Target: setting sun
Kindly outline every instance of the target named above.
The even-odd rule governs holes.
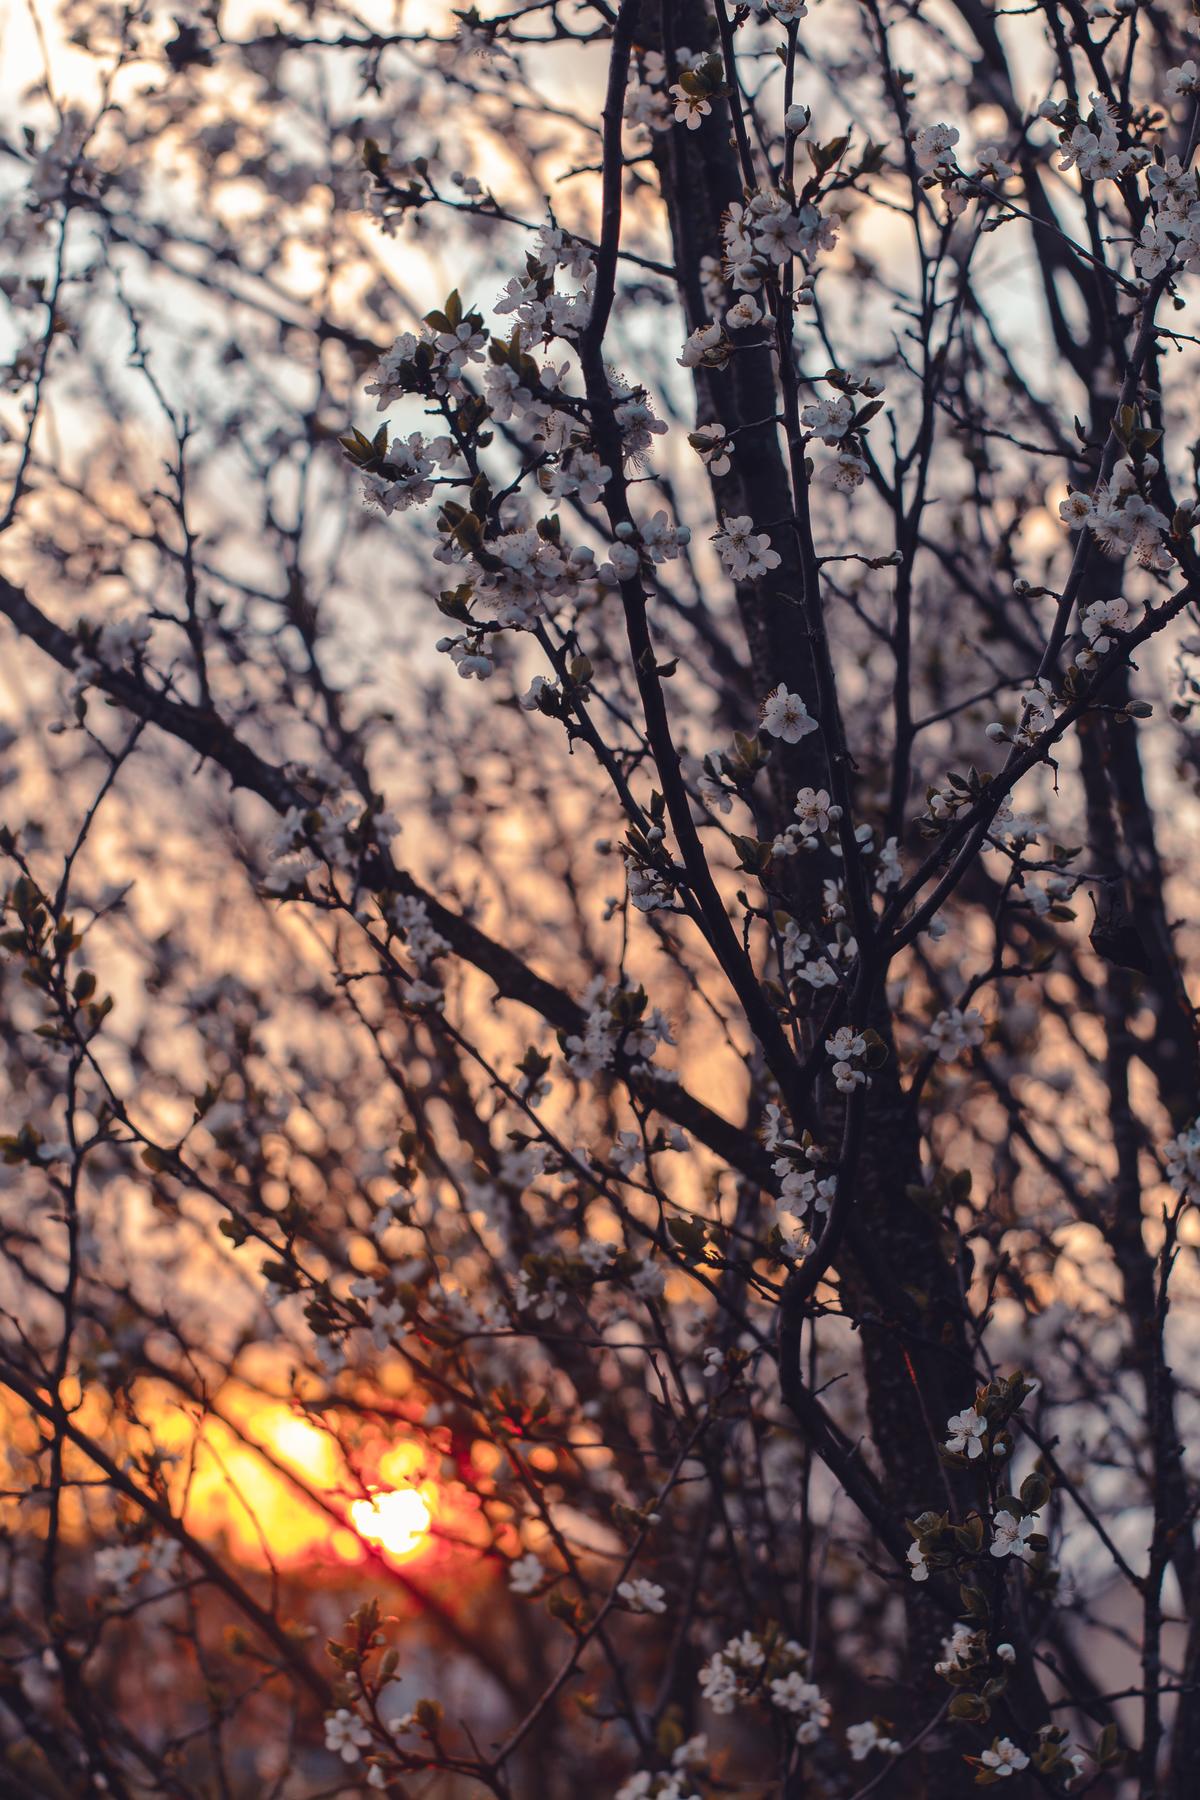
[[[431,1516],[430,1506],[417,1490],[411,1488],[380,1493],[369,1499],[359,1499],[351,1504],[350,1519],[355,1529],[366,1541],[377,1545],[392,1556],[405,1556],[416,1550],[428,1532]]]

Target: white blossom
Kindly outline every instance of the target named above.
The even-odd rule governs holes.
[[[1142,227],[1132,258],[1135,267],[1144,280],[1151,280],[1164,271],[1174,256],[1175,246],[1170,234],[1165,226],[1152,221]]]
[[[730,472],[731,464],[731,445],[724,426],[718,423],[698,427],[689,439],[710,475],[720,477]]]
[[[662,1614],[666,1609],[665,1591],[661,1586],[640,1577],[618,1583],[616,1592],[630,1610],[637,1613]]]
[[[824,459],[817,467],[814,479],[839,491],[848,493],[854,491],[863,484],[870,472],[869,465],[863,457],[851,450],[842,447],[834,457]]]
[[[530,1552],[514,1560],[510,1565],[508,1575],[508,1584],[512,1592],[522,1596],[532,1594],[545,1578],[545,1569],[536,1555]]]
[[[764,316],[761,308],[751,294],[743,294],[725,313],[725,326],[731,330],[742,330],[759,323]]]
[[[1196,93],[1200,88],[1200,71],[1195,60],[1189,59],[1180,64],[1167,70],[1164,79],[1164,91],[1168,100],[1173,100]]]
[[[840,394],[832,398],[819,401],[803,408],[801,414],[801,423],[828,446],[836,445],[848,430],[854,415],[853,403],[846,395]]]
[[[325,1720],[325,1748],[338,1754],[343,1762],[349,1765],[361,1761],[361,1749],[371,1744],[371,1731],[363,1720],[348,1708],[339,1708]]]
[[[946,160],[948,154],[959,141],[960,134],[957,129],[944,123],[939,123],[919,129],[913,139],[914,154],[919,167],[929,169]]]
[[[983,1041],[984,1028],[981,1014],[974,1008],[964,1011],[956,1006],[937,1013],[924,1040],[927,1046],[935,1050],[940,1059],[947,1062],[954,1060],[963,1050],[977,1046]]]
[[[983,1438],[987,1431],[987,1419],[972,1408],[968,1408],[950,1417],[947,1422],[946,1448],[955,1453],[964,1454],[971,1460],[977,1460],[983,1453]]]
[[[766,697],[761,710],[760,723],[763,731],[788,743],[795,743],[818,728],[818,722],[811,717],[803,700],[797,695],[791,694],[782,683]]]
[[[816,1741],[830,1717],[830,1707],[815,1684],[805,1680],[799,1672],[793,1671],[784,1677],[771,1680],[769,1685],[770,1697],[776,1707],[791,1714],[798,1722],[797,1741],[807,1745]]]
[[[993,1538],[989,1551],[993,1557],[1000,1558],[1015,1555],[1027,1561],[1033,1553],[1028,1544],[1028,1539],[1037,1529],[1036,1519],[1029,1515],[1018,1518],[1005,1509],[995,1514]]]
[[[676,122],[685,124],[690,131],[698,129],[703,118],[711,114],[712,106],[706,97],[691,93],[677,82],[669,88],[670,98],[675,101],[674,116]]]
[[[845,1735],[852,1762],[862,1762],[874,1752],[886,1755],[898,1755],[902,1747],[897,1739],[880,1732],[876,1721],[868,1720],[847,1727]]]
[[[1008,1737],[1002,1737],[995,1740],[992,1747],[982,1752],[980,1761],[998,1776],[1004,1778],[1028,1767],[1030,1758]]]
[[[1090,496],[1079,489],[1070,493],[1066,499],[1059,503],[1059,513],[1064,522],[1073,527],[1077,527],[1087,523],[1093,513],[1093,504]]]
[[[1164,1152],[1167,1179],[1183,1199],[1193,1203],[1200,1203],[1200,1116],[1191,1125],[1168,1142]]]
[[[809,786],[798,791],[794,808],[801,833],[808,836],[828,830],[831,820],[841,817],[841,809],[832,806],[830,793],[824,789],[815,790]]]
[[[753,519],[748,515],[726,518],[721,529],[713,539],[723,566],[734,581],[754,581],[780,565],[781,558],[773,548],[768,534],[755,532]]]
[[[1084,634],[1096,649],[1102,651],[1109,647],[1107,636],[1108,630],[1123,631],[1128,629],[1128,603],[1122,598],[1116,597],[1109,600],[1090,603],[1081,614],[1081,623]]]
[[[976,153],[976,160],[980,173],[1001,183],[1013,175],[1014,171],[1012,167],[1003,157],[995,144],[988,143],[980,146]]]
[[[685,341],[677,361],[681,367],[694,368],[703,364],[710,366],[723,366],[728,359],[728,347],[724,345],[723,333],[719,323],[713,322],[694,330]]]

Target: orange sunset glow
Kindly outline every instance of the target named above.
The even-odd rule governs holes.
[[[380,1492],[371,1498],[353,1502],[350,1509],[350,1518],[356,1530],[369,1542],[377,1544],[392,1558],[409,1557],[420,1548],[428,1532],[431,1519],[431,1506],[415,1488]]]
[[[16,0],[0,7],[0,1799],[8,1800],[872,1800],[1200,1800],[1200,0]]]
[[[189,1527],[205,1538],[222,1538],[240,1562],[291,1570],[333,1564],[365,1564],[372,1548],[390,1565],[412,1564],[433,1554],[437,1524],[452,1520],[456,1536],[462,1533],[468,1510],[458,1486],[434,1475],[440,1458],[428,1445],[408,1436],[383,1446],[374,1438],[352,1447],[339,1441],[336,1429],[300,1416],[285,1405],[233,1390],[222,1410],[225,1417],[205,1419],[198,1433],[185,1513]]]
[[[488,1483],[482,1469],[472,1470],[473,1495],[449,1468],[439,1450],[422,1436],[398,1435],[388,1442],[377,1429],[349,1439],[336,1415],[301,1416],[290,1404],[231,1381],[204,1415],[171,1401],[152,1383],[141,1395],[153,1453],[170,1473],[173,1509],[190,1532],[249,1568],[313,1574],[381,1563],[394,1568],[438,1564],[478,1541],[480,1517],[477,1494]],[[122,1428],[99,1389],[80,1394],[76,1418],[94,1441]],[[109,1540],[119,1535],[119,1520],[109,1506],[89,1518],[78,1495],[66,1512],[68,1533],[81,1538],[95,1532]],[[16,1449],[32,1441],[30,1420],[11,1412],[4,1420],[4,1437]],[[142,1455],[150,1446],[138,1432],[128,1451]],[[86,1479],[88,1461],[80,1452],[78,1474]]]

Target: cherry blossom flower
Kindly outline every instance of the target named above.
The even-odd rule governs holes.
[[[927,1046],[935,1050],[940,1059],[947,1062],[952,1061],[965,1049],[977,1046],[983,1041],[984,1029],[981,1014],[974,1008],[964,1011],[956,1006],[939,1013],[934,1019],[924,1040]]]
[[[1164,91],[1168,100],[1173,100],[1196,93],[1200,88],[1200,71],[1195,60],[1189,59],[1180,65],[1168,69],[1164,78]]]
[[[510,1564],[508,1575],[508,1585],[513,1593],[524,1596],[530,1595],[539,1587],[545,1576],[545,1569],[536,1555],[531,1552],[520,1556]]]
[[[719,1715],[732,1713],[738,1698],[739,1686],[736,1672],[718,1652],[700,1670],[699,1683],[702,1696],[713,1712]]]
[[[947,1422],[948,1436],[945,1443],[947,1450],[960,1454],[964,1454],[972,1461],[982,1456],[984,1447],[982,1441],[988,1429],[987,1419],[972,1408],[968,1408],[950,1417]]]
[[[1126,631],[1129,626],[1129,604],[1122,598],[1116,597],[1110,600],[1093,602],[1084,608],[1081,617],[1081,627],[1093,651],[1098,655],[1103,655],[1111,646],[1112,640],[1108,635],[1109,631]]]
[[[960,1622],[954,1626],[950,1636],[942,1640],[942,1656],[934,1665],[935,1673],[945,1677],[952,1671],[966,1668],[977,1658],[984,1643],[982,1636],[968,1624]]]
[[[898,1755],[902,1747],[898,1740],[881,1732],[877,1720],[868,1720],[847,1727],[845,1735],[851,1759],[855,1763],[865,1761],[871,1754]]]
[[[944,123],[939,123],[919,129],[913,137],[913,150],[918,166],[924,169],[931,169],[945,160],[959,140],[960,134],[957,129]]]
[[[818,728],[818,722],[810,716],[804,701],[781,684],[768,696],[761,709],[760,722],[763,731],[788,743],[797,743],[805,736]]]
[[[616,421],[622,433],[623,447],[629,457],[639,456],[649,448],[654,436],[666,434],[667,428],[665,421],[656,418],[648,401],[644,398],[629,398],[615,409]]]
[[[436,332],[433,342],[447,356],[456,376],[470,363],[482,361],[487,334],[480,329],[482,322],[477,315],[470,315],[449,331]]]
[[[828,445],[836,445],[849,428],[854,416],[853,402],[846,395],[838,395],[831,399],[825,399],[802,408],[801,423]]]
[[[724,345],[722,329],[718,323],[712,322],[693,331],[683,345],[681,353],[677,360],[681,367],[694,368],[701,365],[721,367],[728,359],[728,347]]]
[[[1003,182],[1014,174],[1013,168],[1003,157],[995,144],[987,143],[979,147],[976,153],[976,162],[981,174],[999,182]]]
[[[724,569],[736,581],[753,581],[780,565],[781,557],[773,548],[768,533],[755,533],[753,520],[748,514],[725,519],[721,531],[712,537]]]
[[[1149,222],[1141,228],[1138,244],[1133,253],[1132,260],[1142,279],[1151,280],[1162,272],[1172,260],[1175,246],[1166,228],[1154,222]]]
[[[1131,160],[1129,153],[1120,149],[1116,132],[1106,128],[1098,134],[1081,125],[1076,126],[1069,139],[1062,149],[1059,166],[1064,171],[1076,165],[1082,177],[1093,182],[1116,179],[1129,167]]]
[[[1073,490],[1058,506],[1059,513],[1064,522],[1073,527],[1077,527],[1086,523],[1094,513],[1092,498],[1081,490]]]
[[[700,1800],[700,1796],[692,1792],[692,1784],[685,1771],[678,1769],[674,1772],[656,1773],[640,1771],[631,1776],[616,1793],[615,1800],[647,1800],[650,1796],[655,1800]]]
[[[1161,218],[1178,221],[1185,219],[1198,197],[1197,178],[1195,170],[1185,170],[1178,156],[1172,155],[1161,164],[1153,162],[1146,167],[1145,176],[1150,197]]]
[[[787,208],[781,207],[765,214],[757,223],[755,229],[755,247],[762,249],[773,263],[781,265],[785,263],[802,248],[803,240],[799,218]]]
[[[984,1766],[993,1771],[997,1777],[1005,1778],[1027,1767],[1030,1759],[1013,1741],[1006,1737],[996,1738],[990,1749],[984,1751],[980,1759]]]
[[[731,446],[724,426],[718,423],[698,427],[689,437],[689,441],[696,450],[709,474],[718,478],[730,472],[731,464]]]
[[[800,830],[806,836],[827,830],[832,819],[840,816],[840,808],[832,807],[830,794],[824,789],[815,790],[806,786],[797,793],[794,811],[800,823]]]
[[[634,83],[627,89],[624,105],[624,118],[629,125],[660,132],[669,129],[672,121],[668,102],[664,96],[647,83]]]
[[[993,1540],[990,1546],[990,1554],[998,1559],[1013,1555],[1027,1561],[1033,1554],[1028,1544],[1028,1539],[1037,1529],[1036,1519],[1029,1515],[1018,1518],[1005,1509],[995,1514]]]
[[[433,485],[429,478],[435,465],[428,455],[424,441],[419,433],[414,433],[406,440],[396,438],[391,441],[383,467],[379,472],[363,472],[363,499],[389,515],[395,510],[404,511],[427,500],[433,493]]]
[[[695,130],[699,128],[702,118],[711,114],[712,108],[708,99],[701,95],[691,93],[680,84],[676,83],[669,88],[669,96],[675,101],[674,118],[677,123],[685,123],[689,130]]]
[[[637,1613],[662,1614],[666,1609],[665,1591],[661,1586],[640,1577],[618,1583],[616,1591],[619,1597],[624,1600],[629,1610]]]
[[[1161,543],[1161,534],[1168,529],[1168,521],[1163,513],[1136,491],[1137,474],[1127,460],[1118,464],[1108,482],[1098,485],[1087,524],[1104,552],[1113,557],[1122,558],[1131,552],[1144,567],[1160,567],[1163,556],[1170,560]]]
[[[863,484],[870,472],[869,465],[863,456],[843,447],[834,457],[826,459],[817,467],[814,480],[829,485],[841,492],[853,492]]]
[[[659,565],[675,560],[681,548],[685,547],[690,541],[691,533],[689,527],[673,525],[666,510],[659,510],[640,528],[641,543],[655,564]]]
[[[760,322],[764,316],[761,308],[751,294],[744,294],[725,312],[725,326],[732,330],[746,329]]]
[[[838,1092],[850,1094],[859,1086],[869,1085],[866,1071],[856,1067],[853,1060],[866,1054],[867,1046],[866,1038],[849,1026],[841,1026],[825,1043],[825,1050],[833,1060],[832,1071]]]
[[[806,1745],[815,1742],[828,1722],[831,1710],[816,1684],[805,1680],[798,1671],[792,1671],[784,1677],[771,1680],[769,1686],[770,1698],[776,1707],[798,1719],[797,1741]]]
[[[929,1579],[930,1571],[927,1559],[919,1543],[915,1541],[909,1545],[907,1552],[907,1560],[910,1566],[910,1575],[912,1580],[916,1582],[923,1582]]]
[[[1168,1142],[1164,1152],[1167,1179],[1180,1195],[1193,1203],[1200,1203],[1200,1118],[1196,1118],[1190,1126]]]
[[[339,1708],[325,1720],[325,1748],[338,1754],[343,1762],[349,1765],[360,1761],[362,1749],[371,1744],[371,1731],[364,1721],[348,1708]]]

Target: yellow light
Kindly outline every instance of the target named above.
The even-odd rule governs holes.
[[[391,1556],[406,1556],[418,1548],[429,1528],[431,1517],[430,1505],[415,1488],[380,1492],[369,1499],[358,1499],[350,1505],[350,1519],[356,1530],[366,1541],[377,1545]]]

